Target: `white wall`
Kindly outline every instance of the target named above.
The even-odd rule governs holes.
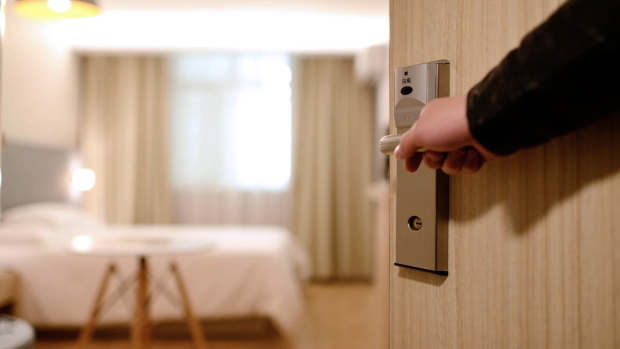
[[[67,44],[58,39],[54,34],[55,30],[55,23],[43,23],[17,17],[9,8],[7,12],[7,25],[3,45],[2,88],[2,113],[1,117],[2,129],[8,142],[18,142],[65,148],[77,147],[77,66],[76,61]]]

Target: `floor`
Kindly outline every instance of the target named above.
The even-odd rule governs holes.
[[[288,344],[274,332],[270,334],[250,339],[216,339],[208,340],[209,349],[287,349],[291,348],[310,349],[330,349],[334,348],[377,349],[387,348],[387,307],[384,290],[365,284],[314,284],[307,287],[307,317],[305,326],[299,339],[293,344]],[[190,341],[184,340],[168,340],[153,342],[153,349],[189,349],[193,347]],[[93,342],[90,348],[95,349],[130,349],[129,342],[117,340],[100,340]],[[71,347],[74,343],[70,341],[47,340],[37,342],[36,349],[58,349]]]

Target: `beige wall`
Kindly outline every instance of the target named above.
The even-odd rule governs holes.
[[[453,175],[450,180],[449,277],[444,277],[390,265],[391,348],[620,348],[620,217],[618,210],[620,203],[620,118],[613,118],[539,147],[488,163],[478,175]],[[448,58],[451,63],[451,95],[463,95],[516,44],[524,34],[546,18],[562,2],[558,0],[415,0],[391,0],[391,68]],[[394,250],[393,209],[391,235],[391,263]]]
[[[2,130],[5,134],[8,142],[18,142],[36,144],[53,147],[71,148],[76,146],[77,114],[77,68],[76,61],[69,49],[55,34],[56,26],[52,23],[43,23],[17,17],[9,9],[3,51],[2,82]]]

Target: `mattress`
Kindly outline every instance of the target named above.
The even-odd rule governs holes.
[[[148,258],[151,279],[167,290],[152,298],[151,305],[151,317],[154,322],[183,320],[182,306],[176,301],[178,290],[168,269],[169,261],[175,261],[184,279],[195,315],[200,319],[211,320],[252,317],[268,317],[284,335],[294,335],[300,328],[304,313],[303,282],[311,273],[308,257],[291,234],[285,229],[277,227],[226,226],[108,226],[103,233],[127,236],[183,236],[214,241],[214,247],[206,252],[174,256],[155,255]],[[39,239],[10,239],[21,234],[8,228],[0,228],[0,267],[10,267],[20,276],[18,315],[38,327],[70,327],[83,326],[89,315],[107,265],[114,261],[121,276],[112,278],[108,290],[109,299],[119,296],[112,293],[124,278],[136,274],[137,258],[128,256],[96,256],[71,254],[55,248]],[[128,324],[133,315],[132,304],[135,292],[132,286],[114,306],[104,308],[99,324]],[[50,231],[38,235],[50,236]]]

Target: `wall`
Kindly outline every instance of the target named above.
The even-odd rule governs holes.
[[[7,13],[7,23],[3,49],[2,86],[2,129],[8,142],[17,142],[64,148],[74,148],[77,142],[77,73],[75,60],[67,45],[55,35],[56,23],[44,23],[17,17],[10,9]]]
[[[620,146],[620,118],[613,118],[539,147],[488,163],[478,175],[453,175],[450,181],[449,276],[445,277],[390,265],[391,348],[409,348],[620,348],[620,221],[620,158],[616,153]],[[516,44],[524,34],[543,20],[561,3],[557,0],[464,0],[391,0],[391,68],[446,58],[451,61],[451,95],[463,95]],[[394,260],[394,209],[391,213],[391,264]],[[395,188],[391,187],[391,200],[395,199]],[[391,174],[396,173],[393,161]]]

